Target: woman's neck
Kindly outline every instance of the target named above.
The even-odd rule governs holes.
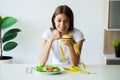
[[[69,32],[65,32],[63,33],[62,34],[62,35],[69,34]]]

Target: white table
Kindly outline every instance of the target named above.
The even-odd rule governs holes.
[[[104,66],[100,65],[96,66],[95,65],[91,66],[87,66],[87,71],[88,71],[92,72],[90,71],[97,73],[95,74],[82,74],[78,72],[68,72],[64,71],[63,73],[54,75],[45,74],[34,71],[31,73],[27,73],[26,71],[26,67],[34,67],[37,65],[29,64],[0,64],[0,80],[120,80],[120,65],[106,65],[108,66],[102,65]]]

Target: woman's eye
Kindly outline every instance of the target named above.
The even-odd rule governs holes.
[[[59,22],[61,22],[61,20],[56,20]]]
[[[66,21],[64,22],[68,22],[70,21]]]

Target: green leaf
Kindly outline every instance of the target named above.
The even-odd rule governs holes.
[[[17,43],[12,41],[13,42],[9,42],[4,45],[3,48],[4,51],[9,51],[15,48],[18,44]]]
[[[3,37],[2,40],[3,43],[10,40],[14,39],[17,35],[17,33],[14,34],[6,36]]]
[[[112,44],[114,47],[119,47],[120,45],[120,40],[118,39],[117,39],[113,41]]]
[[[21,31],[20,29],[16,28],[15,29],[11,29],[4,34],[2,40],[3,43],[10,40],[15,38],[17,35],[17,33]]]
[[[2,17],[0,15],[0,27],[1,27],[3,20],[2,22]]]
[[[2,30],[7,28],[10,27],[17,22],[17,19],[16,19],[12,17],[5,17],[4,19],[3,17],[3,22],[0,29]]]

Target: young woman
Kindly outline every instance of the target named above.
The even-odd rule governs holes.
[[[61,39],[63,35],[67,34],[71,34],[72,35],[75,42],[71,44],[72,43],[67,42],[62,45],[63,49],[65,54],[66,60],[64,63],[65,64],[67,64],[77,66],[79,63],[80,59],[80,55],[77,55],[77,54],[74,48],[74,45],[77,45],[80,53],[81,51],[84,40],[84,37],[81,31],[75,28],[74,27],[74,18],[72,10],[66,5],[61,5],[57,7],[52,17],[52,27],[45,32],[44,32],[43,36],[42,45],[40,52],[40,56],[38,57],[42,60],[40,60],[40,64],[41,64],[45,65],[48,59],[50,54],[52,55],[52,63],[55,64],[61,64],[63,63],[62,61],[62,57],[60,49],[60,39]]]

